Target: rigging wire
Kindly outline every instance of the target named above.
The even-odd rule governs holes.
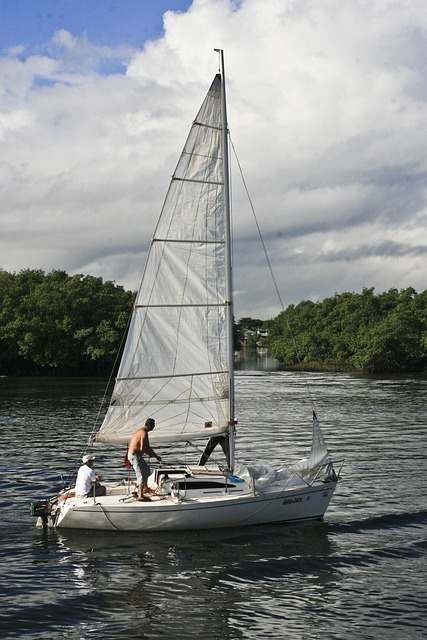
[[[101,414],[102,411],[107,399],[107,394],[112,385],[113,374],[117,369],[119,358],[123,351],[124,345],[128,332],[131,320],[133,316],[136,300],[130,314],[129,312],[127,323],[122,335],[120,346],[116,353],[116,355],[113,366],[111,369],[107,383],[104,390],[103,396],[99,405],[90,436],[89,436],[85,451],[93,444],[95,433],[97,432]]]
[[[108,390],[112,384],[113,373],[116,369],[119,358],[119,356],[122,352],[124,344],[126,338],[133,313],[133,309],[128,318],[127,323],[122,335],[120,346],[117,351],[113,367],[112,367],[106,386],[105,385],[103,396],[99,404],[98,410],[93,423],[92,429],[87,442],[80,456],[81,459],[93,444],[96,431],[97,431],[101,413],[106,402]],[[62,478],[62,484],[64,487],[69,485],[75,477],[75,471],[80,463],[79,459],[75,459],[73,466],[69,470],[66,476],[66,479]]]
[[[230,134],[229,132],[229,137],[230,145],[234,155],[240,175],[253,216],[258,233],[272,280],[280,305],[282,311],[284,313],[285,309],[277,282],[268,253],[267,249],[261,230],[253,203],[252,199],[250,195],[240,162]],[[301,370],[304,375],[304,381],[313,412],[316,412],[313,399],[301,357],[298,348],[295,337],[291,330],[289,322],[284,314],[284,319],[291,338],[297,360]]]
[[[259,223],[256,214],[254,206],[252,201],[238,156],[232,140],[230,134],[230,142],[237,164],[242,181],[249,203],[254,219],[267,263],[270,273],[275,289],[282,311],[285,311],[284,306],[274,273],[272,267],[266,247],[261,231]]]

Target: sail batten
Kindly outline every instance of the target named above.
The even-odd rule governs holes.
[[[206,184],[213,185],[218,185],[222,186],[224,184],[221,182],[216,182],[204,180],[200,180],[192,179],[182,178],[175,176],[173,176],[172,180],[174,181],[178,181],[190,183]]]
[[[215,127],[214,125],[210,124],[206,124],[201,122],[195,121],[194,120],[193,125],[197,126],[204,127],[212,129],[216,129],[219,131],[221,131],[221,127]]]
[[[150,379],[156,378],[161,379],[167,379],[175,377],[193,377],[195,374],[184,374],[180,373],[175,375],[171,374],[165,375],[160,375],[156,376],[151,374],[149,377],[142,377],[144,376],[136,377],[130,377],[128,378],[122,377],[115,379],[118,381],[124,381]],[[198,372],[196,376],[210,376],[214,372],[210,371],[208,372]],[[224,373],[228,373],[225,370]]]
[[[166,304],[150,305],[150,308],[168,308],[172,307],[175,308],[182,307],[180,308],[197,307],[201,308],[212,307],[216,307],[214,306],[220,307],[226,305],[228,301],[224,301],[214,304],[195,304],[170,305]],[[147,308],[148,305],[137,304],[139,305],[135,305],[135,308]]]
[[[157,237],[152,239],[152,243],[158,242],[171,243],[177,243],[196,244],[200,244],[201,241],[196,239],[194,240],[183,239],[157,238]],[[219,244],[217,245],[225,244],[225,241],[213,240],[202,240],[206,244]]]

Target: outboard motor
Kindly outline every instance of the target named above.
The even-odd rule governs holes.
[[[31,515],[35,517],[41,518],[42,522],[43,522],[43,526],[47,526],[48,522],[48,517],[51,515],[52,507],[49,501],[39,502],[31,503],[30,510]]]

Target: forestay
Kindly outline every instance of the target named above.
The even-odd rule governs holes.
[[[128,442],[133,431],[142,425],[148,416],[156,419],[156,428],[150,436],[151,441],[187,440],[193,437],[207,437],[227,430],[229,419],[229,389],[227,321],[227,304],[224,196],[221,78],[218,74],[214,80],[194,122],[172,179],[150,248],[110,406],[96,440],[107,442]]]

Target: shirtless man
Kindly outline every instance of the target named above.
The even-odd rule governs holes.
[[[128,450],[128,458],[134,469],[137,477],[138,497],[138,501],[150,501],[150,498],[143,494],[149,492],[147,481],[150,474],[150,467],[143,458],[143,454],[154,457],[161,463],[161,457],[154,452],[149,443],[148,433],[154,429],[155,425],[154,419],[148,418],[144,426],[138,429],[132,436]]]

